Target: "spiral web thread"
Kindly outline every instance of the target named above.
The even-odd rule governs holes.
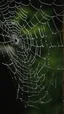
[[[58,27],[58,22],[61,26],[64,23],[62,19],[63,19],[63,15],[64,9],[63,11],[64,4],[57,4],[55,0],[52,2],[45,2],[40,0],[38,1],[38,5],[34,4],[33,5],[33,1],[29,1],[29,3],[24,3],[19,0],[0,0],[0,42],[1,46],[0,46],[1,48],[2,44],[5,49],[5,50],[4,54],[2,50],[2,54],[5,59],[5,51],[8,58],[5,62],[2,63],[7,66],[9,66],[8,67],[14,75],[14,79],[15,79],[18,85],[17,90],[17,98],[18,98],[23,102],[25,106],[38,107],[39,109],[39,104],[44,104],[49,102],[53,99],[50,96],[49,92],[49,88],[52,86],[50,85],[54,86],[55,89],[57,85],[57,73],[61,72],[64,69],[62,65],[62,51],[64,46],[63,43],[62,35],[63,29],[62,27]],[[59,59],[57,58],[56,63],[52,62],[51,61],[51,60],[54,61],[55,56],[54,55],[55,51],[57,53],[56,55],[58,58],[59,55]],[[47,76],[50,75],[50,77]]]

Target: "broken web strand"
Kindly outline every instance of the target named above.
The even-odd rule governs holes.
[[[52,6],[52,4],[44,3],[39,1],[40,3],[41,4],[39,9],[33,6],[30,0],[28,5],[26,5],[21,3],[21,1],[19,2],[11,0],[13,1],[10,1],[8,0],[5,5],[5,1],[4,0],[0,2],[1,5],[0,6],[1,16],[3,16],[3,21],[1,20],[1,28],[3,32],[2,34],[1,32],[1,36],[3,36],[4,42],[2,42],[6,50],[8,57],[9,55],[10,60],[10,64],[6,63],[3,64],[6,64],[8,66],[14,75],[14,77],[16,73],[15,81],[16,80],[18,84],[17,93],[17,98],[20,98],[22,102],[23,102],[25,106],[38,107],[39,109],[39,105],[36,103],[41,104],[39,103],[44,104],[50,102],[52,99],[49,94],[49,92],[48,92],[51,85],[53,85],[56,89],[57,84],[56,81],[55,72],[58,71],[63,70],[63,67],[59,67],[59,62],[55,69],[55,64],[51,63],[52,50],[51,52],[52,49],[54,53],[55,48],[62,48],[64,47],[61,39],[62,38],[61,34],[62,30],[58,30],[54,20],[55,16],[61,23],[63,21],[58,18],[58,16],[63,16],[62,12],[61,11],[58,15],[55,11],[55,8],[54,11],[54,15],[51,16],[48,12],[44,10],[44,11],[42,10],[43,4],[45,4],[45,6]],[[57,39],[58,43],[57,44],[53,43],[55,44],[52,43],[51,36],[54,36],[55,38],[59,36],[60,42]],[[30,18],[28,17],[30,14],[28,8],[34,9],[36,13]],[[52,69],[50,82],[49,79],[47,78],[48,74],[48,71],[49,73]],[[50,25],[50,21],[52,21],[53,24],[55,29],[54,32]],[[53,1],[53,5],[60,7],[62,5],[56,5]],[[14,1],[14,7],[11,7],[11,5]],[[53,77],[55,77],[55,81],[53,81]],[[8,12],[10,14],[7,16]],[[50,32],[51,35],[49,35],[49,32]],[[7,10],[7,14],[5,11]],[[13,72],[13,68],[14,66],[14,70]],[[5,39],[6,37],[7,39],[7,40]],[[25,96],[26,94],[27,98]],[[4,1],[4,5],[3,3]],[[4,28],[5,26],[5,30]],[[48,32],[46,32],[47,30]],[[50,40],[49,38],[50,36]],[[4,13],[5,12],[5,15]],[[7,41],[8,40],[10,41]]]

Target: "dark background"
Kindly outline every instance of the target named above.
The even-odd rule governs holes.
[[[15,86],[13,80],[12,80],[10,75],[6,66],[5,66],[0,63],[0,114],[4,114],[2,113],[6,114],[4,113],[13,114],[13,113],[16,114],[14,113],[19,114],[24,114],[25,113],[25,109],[22,103],[18,100],[16,100],[16,93]]]

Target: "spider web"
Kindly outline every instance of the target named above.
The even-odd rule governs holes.
[[[19,0],[1,0],[0,3],[0,48],[2,52],[3,58],[5,58],[3,64],[7,66],[11,71],[14,75],[15,76],[11,78],[14,78],[16,80],[17,84],[17,98],[18,98],[22,101],[25,106],[29,106],[37,108],[39,108],[40,103],[41,104],[45,104],[49,102],[51,102],[52,99],[49,93],[49,88],[50,90],[51,85],[55,88],[57,87],[57,83],[58,73],[63,71],[62,70],[64,69],[62,65],[62,51],[64,46],[63,43],[62,34],[63,30],[62,25],[64,22],[63,22],[64,4],[57,3],[57,1],[56,0],[47,2],[40,0],[34,4],[34,2],[30,0],[29,1],[28,3],[23,3],[23,1]]]

